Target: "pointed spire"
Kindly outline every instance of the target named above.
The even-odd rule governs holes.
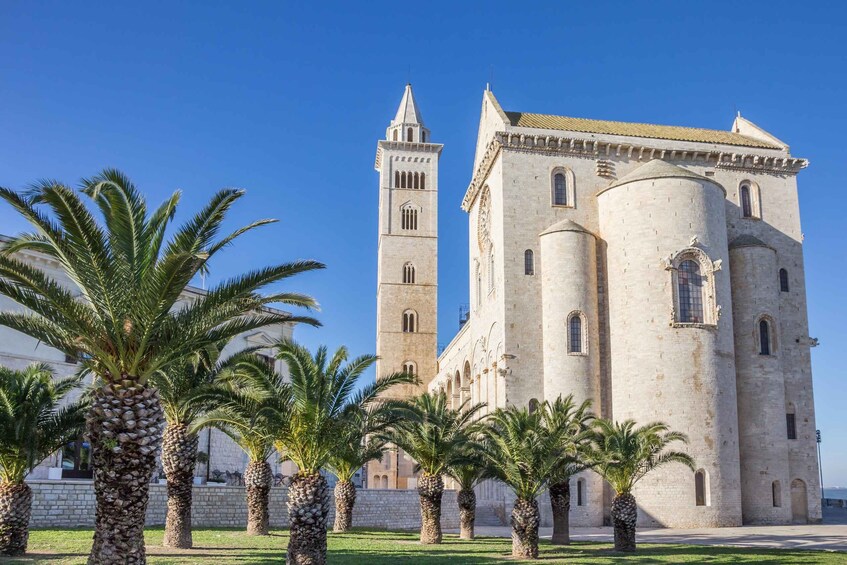
[[[402,99],[395,117],[390,125],[411,124],[416,124],[423,125],[422,117],[414,97],[411,84],[407,83]]]

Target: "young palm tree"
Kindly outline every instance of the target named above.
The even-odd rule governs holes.
[[[206,426],[216,427],[228,435],[248,455],[248,464],[244,474],[248,510],[247,535],[269,535],[269,497],[273,479],[272,469],[268,461],[274,450],[274,438],[283,418],[287,418],[291,402],[291,389],[281,376],[254,355],[244,353],[235,356],[221,382],[205,390],[200,397],[207,411],[196,419],[189,431],[193,433]]]
[[[587,400],[577,406],[571,394],[564,398],[560,396],[553,402],[545,402],[541,407],[545,426],[554,433],[563,435],[561,459],[548,480],[548,490],[550,497],[553,520],[552,544],[569,544],[570,478],[591,467],[590,452],[592,433],[591,424],[595,417],[590,410],[591,402]]]
[[[464,458],[448,467],[447,474],[459,484],[459,490],[457,494],[457,502],[459,510],[460,526],[460,538],[471,540],[475,537],[474,531],[475,527],[476,495],[474,490],[477,485],[489,476],[483,460],[479,451],[479,443],[472,441],[466,445]]]
[[[163,546],[179,548],[192,548],[191,514],[193,482],[198,448],[198,433],[193,428],[195,421],[212,408],[206,394],[219,378],[252,353],[256,349],[245,350],[222,360],[218,357],[227,343],[221,342],[197,352],[193,355],[151,375],[151,381],[158,391],[167,423],[163,437],[161,457],[162,466],[167,480],[167,511]]]
[[[491,415],[483,432],[482,453],[489,472],[512,489],[517,497],[511,514],[512,538],[512,555],[517,558],[534,559],[538,557],[538,532],[540,517],[537,498],[561,462],[565,432],[561,429],[548,429],[545,425],[545,417],[542,410],[529,411],[528,409],[512,406],[505,409],[499,409]]]
[[[55,181],[42,181],[24,195],[1,187],[0,196],[30,222],[35,231],[13,238],[0,252],[0,292],[29,310],[25,312],[0,311],[0,323],[80,359],[99,379],[87,420],[97,505],[91,563],[146,563],[143,532],[149,485],[162,439],[164,415],[158,394],[148,381],[154,373],[223,339],[270,324],[313,320],[264,311],[263,306],[275,302],[311,307],[314,300],[299,294],[278,292],[263,296],[256,293],[267,285],[323,266],[310,260],[260,269],[228,280],[184,303],[179,301],[190,281],[208,266],[208,261],[242,234],[270,221],[256,222],[218,238],[226,212],[245,193],[230,188],[217,193],[205,207],[180,228],[169,230],[181,195],[176,192],[151,214],[144,199],[127,177],[115,170],[107,170],[82,184],[82,192],[100,210],[100,223],[77,191]],[[54,260],[75,288],[67,288],[40,268],[15,258],[15,252],[34,251]]]
[[[613,520],[615,551],[635,551],[636,545],[635,537],[637,513],[636,500],[632,493],[633,486],[649,472],[668,463],[679,462],[694,470],[694,461],[688,454],[667,448],[673,442],[687,443],[687,436],[683,433],[670,431],[666,424],[657,421],[637,428],[633,420],[618,422],[602,419],[596,421],[595,435],[597,464],[594,468],[612,487],[616,493],[611,510],[611,516]]]
[[[457,409],[451,409],[448,405],[446,393],[441,392],[418,395],[408,402],[407,414],[389,437],[391,441],[416,461],[416,470],[421,472],[417,482],[421,513],[421,525],[420,542],[426,544],[436,544],[442,542],[441,509],[444,486],[443,476],[451,466],[462,461],[464,454],[463,449],[477,433],[481,425],[478,414],[484,404],[471,405],[466,401]]]
[[[314,356],[304,347],[288,341],[278,343],[278,358],[286,362],[290,373],[291,403],[287,418],[280,418],[281,427],[276,433],[275,445],[280,454],[297,465],[298,471],[292,478],[288,493],[288,508],[290,524],[290,539],[288,549],[288,562],[292,565],[323,565],[326,561],[326,526],[329,509],[329,490],[325,479],[319,471],[328,465],[332,455],[340,449],[346,438],[345,430],[350,424],[351,414],[378,410],[385,401],[378,397],[396,385],[417,383],[416,377],[405,373],[396,373],[380,378],[356,392],[357,379],[377,361],[374,355],[363,355],[347,363],[348,353],[346,347],[341,347],[330,357],[325,347],[320,347]]]
[[[83,401],[73,402],[60,406],[67,397],[80,383],[79,376],[54,380],[51,367],[45,364],[33,364],[21,372],[0,367],[0,555],[21,555],[27,550],[28,528],[31,513],[32,491],[24,481],[26,475],[45,458],[65,444],[78,438],[84,428],[87,407]]]
[[[381,459],[387,449],[387,443],[382,435],[389,430],[396,421],[399,414],[398,406],[394,402],[386,400],[374,405],[369,411],[351,411],[342,425],[342,440],[327,462],[327,469],[335,475],[338,480],[334,489],[336,510],[333,531],[340,533],[349,531],[352,526],[352,514],[356,496],[356,487],[352,480],[355,472],[370,461]]]

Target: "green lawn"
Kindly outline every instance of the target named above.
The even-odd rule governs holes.
[[[333,565],[392,565],[398,563],[421,565],[478,565],[498,563],[518,563],[509,557],[511,545],[510,539],[480,538],[474,541],[460,541],[456,535],[447,535],[443,544],[436,546],[423,546],[417,543],[417,533],[360,530],[347,534],[329,534],[329,563]],[[623,556],[612,551],[610,544],[580,542],[567,547],[553,546],[542,540],[540,563],[597,564],[633,563],[642,564],[672,563],[831,564],[847,562],[847,554],[837,553],[732,548],[678,545],[642,545],[636,554]],[[195,550],[175,552],[161,547],[162,528],[149,528],[146,533],[148,545],[148,562],[154,564],[278,564],[283,560],[288,539],[287,531],[276,531],[268,537],[247,537],[242,530],[220,529],[202,529],[194,532]],[[23,558],[2,561],[15,564],[44,563],[68,565],[84,563],[91,541],[91,530],[48,529],[32,531],[29,544],[30,554]]]

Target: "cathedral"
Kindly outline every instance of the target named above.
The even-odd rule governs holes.
[[[456,408],[466,400],[487,403],[487,412],[508,405],[529,406],[570,393],[579,401],[590,399],[598,416],[643,424],[659,420],[690,437],[687,450],[696,462],[696,472],[678,464],[664,467],[643,479],[635,489],[642,526],[703,527],[819,522],[821,512],[810,351],[817,341],[809,337],[797,175],[809,162],[791,155],[787,144],[739,115],[729,131],[575,118],[503,110],[490,88],[483,95],[472,178],[460,204],[469,222],[468,258],[470,310],[456,335],[439,355],[437,341],[438,160],[443,146],[433,142],[409,84],[399,108],[378,146],[375,167],[379,174],[379,215],[377,344],[378,374],[405,369],[420,375],[423,385],[397,394],[443,390]],[[595,473],[587,472],[573,478],[571,522],[579,526],[602,526],[613,495]],[[413,463],[401,452],[368,467],[370,488],[413,488]],[[478,495],[483,513],[486,500],[502,497],[502,485],[483,484]]]

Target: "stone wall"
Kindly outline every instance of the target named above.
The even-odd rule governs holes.
[[[94,527],[95,499],[92,481],[31,481],[33,500],[31,527]],[[420,528],[419,500],[416,490],[381,490],[366,489],[358,491],[354,512],[354,526],[400,530]],[[197,527],[246,527],[246,497],[244,487],[198,485],[194,487],[192,522]],[[147,513],[147,525],[163,525],[166,513],[166,489],[164,485],[152,484],[150,488],[150,498]],[[269,511],[272,527],[288,527],[286,506],[287,488],[272,488]],[[445,491],[442,512],[442,525],[445,529],[458,528],[458,513],[455,491]],[[334,519],[334,501],[331,501],[330,527]]]

